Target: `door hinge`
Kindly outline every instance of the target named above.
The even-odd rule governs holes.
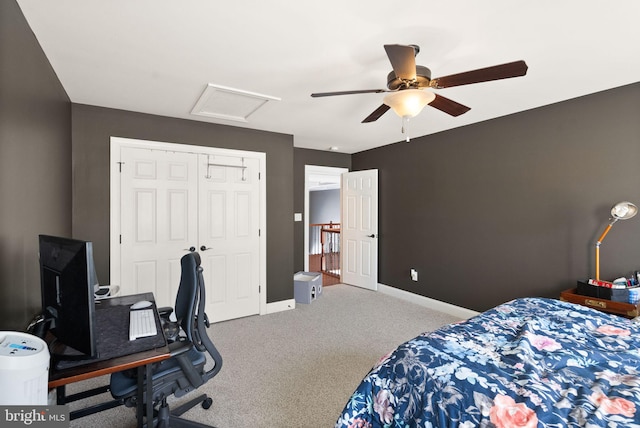
[[[258,236],[261,237],[261,229],[258,229]]]
[[[123,166],[124,162],[117,162],[119,166],[119,173],[123,172],[122,171],[122,164]]]
[[[261,292],[261,287],[259,284],[259,295]]]
[[[261,180],[261,172],[258,172],[258,180]]]
[[[119,235],[119,243],[122,244],[122,235]]]

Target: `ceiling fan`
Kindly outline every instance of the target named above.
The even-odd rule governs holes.
[[[470,84],[522,76],[526,74],[528,67],[523,60],[431,79],[431,69],[420,65],[416,65],[415,58],[421,49],[416,45],[407,45],[391,44],[384,47],[393,69],[387,76],[387,89],[376,89],[313,93],[311,97],[320,97],[340,95],[371,93],[387,93],[381,105],[362,121],[362,123],[374,122],[390,109],[394,110],[404,121],[418,114],[427,104],[452,116],[458,116],[467,112],[470,108],[445,97],[423,89],[428,88],[439,89]]]

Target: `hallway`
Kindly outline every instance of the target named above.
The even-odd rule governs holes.
[[[321,254],[309,255],[309,272],[321,272]],[[340,278],[330,274],[322,273],[322,286],[328,286],[338,284],[340,283]]]

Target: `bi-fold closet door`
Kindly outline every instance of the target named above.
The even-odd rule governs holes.
[[[119,150],[120,178],[120,283],[122,295],[152,291],[159,306],[173,306],[180,278],[180,258],[188,251],[198,251],[202,258],[207,294],[206,312],[212,322],[236,318],[260,313],[261,305],[260,289],[261,271],[261,220],[261,161],[250,152],[231,154],[226,149],[217,154],[212,148],[205,153],[166,150],[122,145]]]

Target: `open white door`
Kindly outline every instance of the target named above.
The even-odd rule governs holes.
[[[378,248],[378,170],[367,170],[342,174],[342,217],[341,221],[342,247],[341,256],[342,282],[368,289],[377,290]]]

